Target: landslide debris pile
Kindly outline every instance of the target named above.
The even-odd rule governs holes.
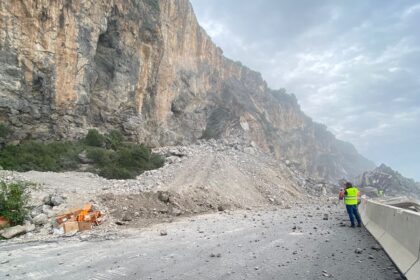
[[[386,196],[400,196],[402,195],[410,197],[414,196],[420,199],[420,183],[416,182],[412,179],[407,178],[403,176],[398,172],[389,167],[384,164],[382,164],[372,171],[364,172],[356,181],[361,188],[367,193],[372,196],[376,196],[381,189]]]
[[[37,185],[30,190],[31,199],[30,205],[31,211],[25,222],[28,226],[33,223],[37,226],[22,239],[45,237],[50,235],[55,236],[50,222],[64,210],[80,206],[86,203],[92,203],[94,208],[104,213],[104,221],[102,225],[94,229],[95,234],[108,234],[122,227],[142,227],[154,222],[169,221],[177,216],[197,214],[212,211],[224,211],[229,209],[263,207],[269,205],[274,205],[281,208],[289,208],[298,202],[305,202],[310,195],[307,190],[318,188],[313,181],[306,178],[288,161],[279,161],[262,153],[254,146],[233,141],[222,140],[218,141],[200,141],[193,145],[160,148],[154,151],[165,156],[166,163],[162,168],[145,172],[135,179],[125,180],[107,180],[91,173],[73,172],[60,173],[31,171],[24,173],[1,171],[4,180],[11,181],[17,180],[30,181]],[[60,205],[45,206],[45,197],[60,198]],[[42,215],[42,223],[37,220]]]

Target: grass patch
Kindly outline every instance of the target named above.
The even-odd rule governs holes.
[[[0,215],[8,219],[11,226],[22,224],[27,214],[27,209],[25,208],[28,200],[27,185],[19,182],[15,183],[10,183],[8,184],[0,180]]]
[[[80,141],[75,142],[67,141],[56,141],[47,143],[43,143],[36,141],[26,141],[18,145],[7,145],[0,150],[0,164],[4,169],[20,171],[28,171],[32,170],[43,171],[51,171],[58,172],[63,171],[78,170],[81,163],[78,155],[84,151],[89,159],[93,162],[92,171],[103,177],[110,179],[125,179],[134,178],[146,170],[156,169],[163,166],[164,160],[159,155],[151,153],[151,149],[142,144],[126,143],[122,134],[118,131],[111,131],[104,136],[94,129],[89,131],[85,138]]]

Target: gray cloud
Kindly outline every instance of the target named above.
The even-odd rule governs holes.
[[[271,88],[284,88],[296,94],[304,111],[316,121],[326,124],[338,138],[351,142],[365,155],[379,164],[383,162],[397,169],[404,175],[420,180],[420,147],[420,74],[420,37],[417,30],[420,25],[420,4],[410,1],[376,0],[338,1],[288,0],[284,1],[270,0],[192,0],[193,6],[201,24],[213,39],[224,51],[227,57],[240,61],[251,68],[261,72]]]

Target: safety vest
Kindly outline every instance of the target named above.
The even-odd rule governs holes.
[[[346,189],[347,195],[345,195],[345,204],[348,205],[357,205],[358,203],[358,194],[359,192],[357,188],[353,187]]]

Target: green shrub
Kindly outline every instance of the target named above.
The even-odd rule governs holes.
[[[121,132],[117,130],[111,130],[110,133],[105,136],[106,147],[109,149],[113,149],[115,150],[123,144],[124,138]]]
[[[0,164],[4,169],[22,171],[36,170],[41,171],[55,171],[70,170],[78,167],[78,160],[77,154],[81,152],[83,148],[72,142],[54,142],[45,144],[37,141],[29,141],[21,143],[20,145],[6,145],[0,152]]]
[[[80,163],[78,155],[85,150],[87,157],[93,161],[93,171],[106,178],[113,179],[121,179],[134,178],[145,170],[149,170],[161,167],[164,163],[164,159],[160,156],[152,153],[150,148],[143,145],[139,145],[131,143],[125,143],[122,134],[117,131],[112,131],[105,136],[101,135],[97,130],[89,130],[87,136],[81,142],[61,142],[57,141],[48,143],[43,143],[35,141],[26,141],[18,145],[7,145],[2,149],[0,149],[0,164],[4,169],[22,171],[36,170],[39,171],[55,171],[78,170]]]
[[[109,179],[125,179],[134,178],[144,171],[158,168],[164,165],[164,160],[160,155],[152,154],[151,149],[143,145],[126,144],[121,146],[116,150],[106,150],[99,148],[90,148],[87,153],[87,155],[95,164],[99,170],[99,175]]]
[[[94,163],[100,166],[105,166],[112,163],[114,160],[115,156],[115,152],[112,150],[107,150],[103,148],[93,148],[93,147],[87,149],[87,157],[94,161]]]
[[[161,155],[157,154],[152,154],[150,158],[150,161],[154,168],[153,169],[162,167],[164,164],[165,160]]]
[[[8,136],[11,131],[10,128],[5,125],[1,123],[0,124],[0,138],[4,138]]]
[[[118,166],[114,165],[109,165],[104,167],[100,168],[99,175],[105,178],[110,179],[130,179],[135,178],[136,175],[123,167]]]
[[[85,138],[85,141],[86,145],[96,147],[103,147],[105,142],[105,137],[101,134],[95,129],[90,129],[88,132],[88,133]]]
[[[22,224],[27,213],[26,206],[28,200],[28,196],[26,190],[26,185],[22,183],[12,183],[8,184],[0,180],[0,216],[7,218],[12,226]]]

